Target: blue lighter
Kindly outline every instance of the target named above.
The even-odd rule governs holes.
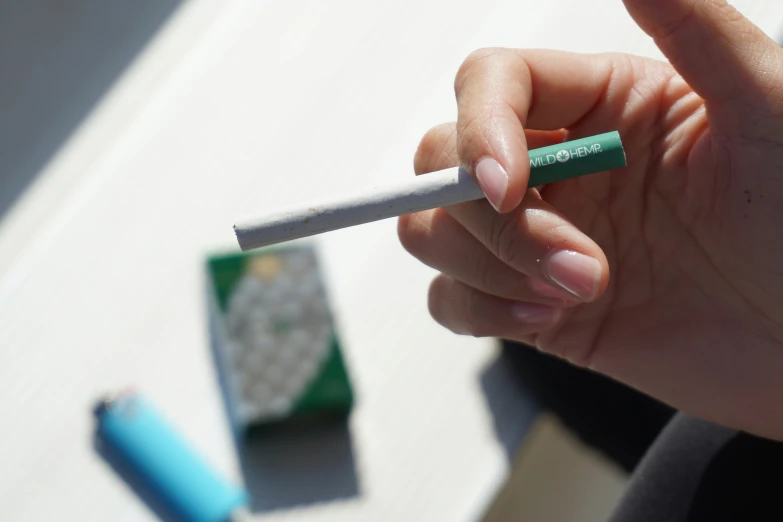
[[[245,511],[247,496],[243,490],[227,482],[217,475],[179,436],[163,419],[153,406],[139,394],[131,391],[101,402],[95,411],[98,423],[97,438],[102,453],[116,462],[138,482],[168,516],[184,522],[225,522],[239,519]]]

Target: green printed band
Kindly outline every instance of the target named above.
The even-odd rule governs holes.
[[[626,158],[618,131],[603,134],[536,149],[529,151],[531,173],[528,186],[534,187],[567,179],[626,166]]]

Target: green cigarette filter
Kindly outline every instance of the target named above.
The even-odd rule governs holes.
[[[619,133],[614,131],[607,133],[536,149],[529,151],[531,173],[528,186],[534,187],[592,173],[619,168],[626,167],[626,159]]]

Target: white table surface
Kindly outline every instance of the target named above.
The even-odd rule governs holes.
[[[618,0],[482,1],[454,0],[188,1],[176,12],[47,166],[0,226],[0,521],[137,521],[154,519],[151,513],[93,451],[91,406],[98,395],[132,383],[143,390],[216,469],[236,481],[243,476],[231,442],[208,344],[202,262],[209,251],[236,250],[232,230],[233,217],[272,205],[411,175],[412,154],[421,135],[430,125],[455,118],[452,83],[457,67],[471,50],[484,46],[552,47],[586,52],[616,50],[659,56],[651,42],[634,26]],[[426,313],[426,287],[433,273],[410,258],[397,243],[393,220],[328,234],[317,239],[359,403],[349,424],[359,491],[354,497],[256,514],[262,520],[473,520],[479,517],[508,473],[509,463],[484,390],[495,353],[491,341],[456,337],[438,327]],[[508,437],[518,439],[531,417],[511,382],[489,382]],[[746,0],[735,3],[770,34],[781,28],[783,3]]]

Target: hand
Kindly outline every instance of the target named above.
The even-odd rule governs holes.
[[[434,127],[423,138],[414,159],[417,175],[462,164],[477,178],[488,199],[401,217],[398,234],[406,250],[441,273],[432,283],[429,295],[430,312],[440,324],[459,334],[501,337],[520,341],[620,380],[687,412],[732,427],[783,440],[783,50],[723,0],[625,0],[626,7],[642,29],[652,36],[671,64],[621,54],[583,55],[560,52],[489,49],[472,53],[460,68],[455,83],[459,121]],[[614,130],[621,132],[629,167],[528,190],[528,149]]]

